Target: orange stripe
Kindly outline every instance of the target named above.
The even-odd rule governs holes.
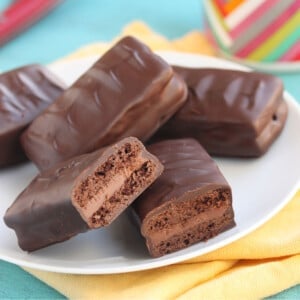
[[[226,16],[227,14],[224,8],[224,5],[222,0],[216,0],[214,1],[216,6],[220,12],[223,16]]]
[[[232,11],[243,2],[245,1],[243,0],[234,0],[230,1],[224,5],[224,8],[226,15],[230,13]]]

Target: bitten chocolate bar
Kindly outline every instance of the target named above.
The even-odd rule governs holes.
[[[164,166],[163,174],[134,202],[132,207],[137,218],[140,223],[141,233],[145,238],[149,253],[155,258],[187,247],[200,241],[206,240],[235,225],[232,204],[231,188],[213,160],[197,141],[193,139],[166,140],[147,147],[150,152],[157,156]]]
[[[85,232],[89,229],[102,227],[109,224],[162,173],[163,167],[155,156],[146,151],[142,143],[134,137],[124,139],[116,144],[89,154],[80,156],[61,163],[37,176],[30,184],[18,197],[5,214],[4,220],[8,227],[14,229],[18,238],[19,245],[23,250],[32,251],[45,247],[52,244],[64,241],[79,233]]]
[[[0,167],[14,164],[26,160],[26,157],[21,147],[19,140],[21,134],[24,130],[32,121],[39,114],[51,104],[62,92],[67,87],[48,70],[44,67],[39,65],[30,65],[9,71],[0,75]]]
[[[134,38],[126,37],[121,40],[105,54],[84,74],[52,105],[41,115],[36,119],[22,137],[22,144],[29,158],[41,169],[46,169],[59,162],[80,154],[87,153],[114,142],[121,138],[128,136],[135,136],[145,142],[186,100],[186,86],[180,76],[174,74],[173,69],[159,57],[151,52],[149,48]]]
[[[281,80],[271,75],[254,72],[248,72],[218,69],[195,69],[179,67],[175,67],[176,72],[182,76],[186,82],[189,90],[188,99],[179,111],[158,131],[152,141],[164,139],[190,137],[197,139],[210,154],[225,156],[258,157],[265,153],[283,129],[287,116],[287,105],[283,98],[283,86]]]

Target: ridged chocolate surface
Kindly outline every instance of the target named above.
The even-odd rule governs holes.
[[[157,56],[153,54],[149,48],[132,37],[126,37],[121,40],[102,57],[84,74],[51,106],[39,117],[32,124],[22,137],[22,143],[29,158],[41,169],[46,169],[58,162],[79,154],[93,151],[128,135],[135,136],[144,141],[159,127],[161,123],[166,121],[177,108],[185,101],[186,89],[183,79],[174,76],[172,68],[165,62]],[[174,78],[176,78],[176,95],[168,88],[168,84],[174,85]],[[150,113],[154,110],[155,114]]]
[[[164,166],[164,170],[162,174],[133,204],[134,209],[142,222],[148,213],[155,211],[159,211],[160,206],[169,201],[184,201],[186,195],[195,191],[204,192],[209,188],[218,188],[222,187],[230,190],[230,187],[216,164],[209,155],[195,139],[179,139],[175,140],[168,140],[153,144],[146,148],[159,159]]]
[[[65,88],[65,85],[48,70],[44,67],[39,65],[29,65],[1,74],[0,77],[0,166],[4,166],[22,161],[26,159],[25,155],[19,142],[19,137],[24,130],[32,121],[36,117],[52,103],[55,99],[59,97]]]
[[[154,136],[153,141],[162,139],[190,137],[196,138],[210,154],[215,154],[229,156],[260,156],[266,151],[282,130],[287,116],[287,106],[283,102],[283,86],[281,80],[273,76],[256,72],[248,72],[218,69],[195,69],[179,67],[174,67],[175,71],[186,81],[189,90],[188,99],[182,107]]]
[[[168,140],[148,146],[148,150],[159,158],[164,167],[164,172],[132,205],[140,225],[141,234],[145,237],[150,256],[158,257],[187,247],[198,242],[206,240],[235,225],[232,204],[231,188],[213,160],[197,141],[193,139],[181,139],[177,140]]]

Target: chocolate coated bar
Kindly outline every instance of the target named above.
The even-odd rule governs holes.
[[[164,139],[190,137],[197,139],[210,154],[229,156],[254,157],[262,155],[279,135],[285,123],[287,116],[287,106],[283,98],[283,86],[281,80],[273,76],[256,72],[248,72],[218,69],[195,69],[179,67],[175,67],[176,72],[182,76],[186,82],[189,90],[188,99],[182,107],[156,134],[152,141]]]
[[[24,130],[32,121],[39,114],[51,104],[62,92],[67,87],[48,70],[44,67],[39,65],[30,65],[9,71],[0,75],[0,166],[5,166],[24,161],[26,157],[21,147],[19,140],[21,134]]]
[[[163,173],[132,205],[134,212],[140,223],[141,233],[145,238],[150,254],[155,258],[187,247],[200,241],[206,240],[235,225],[232,204],[231,188],[213,160],[197,141],[193,139],[179,139],[177,140],[168,140],[148,146],[148,150],[160,159],[164,167]]]
[[[22,137],[22,143],[29,158],[41,169],[47,169],[56,163],[77,155],[93,151],[101,147],[112,143],[121,138],[128,136],[135,136],[145,141],[173,114],[186,99],[186,85],[178,75],[174,75],[173,69],[159,57],[152,53],[148,47],[132,37],[125,37],[105,54],[84,74],[51,106],[40,116],[36,119]]]
[[[19,245],[23,250],[32,251],[66,240],[79,233],[85,232],[89,229],[105,226],[109,224],[145,189],[159,176],[163,168],[158,159],[146,151],[142,143],[135,138],[126,138],[113,146],[80,156],[61,163],[37,176],[19,196],[5,214],[4,221],[10,228],[14,229],[18,238]]]

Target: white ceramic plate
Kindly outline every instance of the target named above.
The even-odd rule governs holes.
[[[266,154],[258,159],[215,159],[231,185],[233,190],[233,199],[235,215],[237,226],[206,242],[202,242],[180,251],[155,259],[150,258],[143,241],[138,232],[125,213],[107,228],[96,230],[81,234],[70,240],[29,254],[19,250],[14,232],[4,225],[2,218],[7,208],[14,199],[32,179],[37,172],[34,166],[30,163],[13,168],[0,171],[0,258],[20,265],[49,271],[85,274],[97,274],[118,273],[149,269],[176,263],[214,250],[230,243],[249,233],[264,223],[279,211],[288,201],[299,186],[300,178],[300,141],[299,137],[300,121],[300,111],[298,105],[286,92],[285,96],[289,109],[289,116],[285,127],[281,135]],[[200,56],[166,52],[160,54],[171,63],[195,67],[210,67],[240,69],[246,69],[236,64],[218,59]],[[52,65],[52,70],[64,78],[66,82],[70,83],[92,64],[96,58],[84,59]]]

